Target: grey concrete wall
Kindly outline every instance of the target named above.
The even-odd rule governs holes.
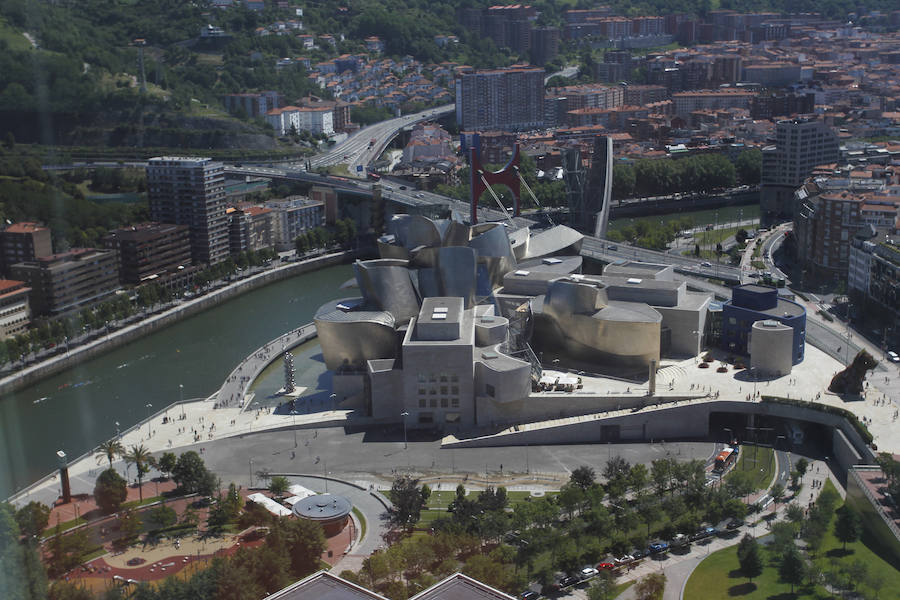
[[[296,263],[290,263],[254,276],[209,293],[202,297],[175,307],[155,316],[112,333],[106,338],[96,340],[84,346],[74,348],[66,355],[60,355],[0,380],[0,395],[15,391],[33,384],[49,376],[66,370],[146,335],[165,328],[175,323],[242,294],[277,281],[352,260],[358,252],[350,251],[332,254]]]
[[[707,305],[704,305],[701,310],[694,310],[655,306],[654,309],[662,315],[662,326],[670,328],[672,333],[671,338],[671,344],[668,354],[679,356],[697,356],[701,350],[701,340],[705,325],[707,313]]]
[[[536,429],[521,425],[518,431],[502,435],[487,435],[478,438],[475,431],[470,438],[461,440],[458,444],[463,447],[499,446],[525,444],[592,443],[610,441],[612,433],[610,428],[618,428],[616,435],[623,440],[651,440],[705,437],[709,435],[708,425],[710,412],[729,412],[749,414],[765,414],[778,417],[822,424],[839,430],[844,438],[839,441],[846,456],[843,460],[855,460],[864,463],[871,463],[874,459],[874,454],[865,444],[851,424],[842,417],[816,410],[779,404],[722,400],[679,405],[668,405],[658,408],[650,408],[615,417],[589,416],[570,418]]]
[[[833,458],[835,458],[844,469],[849,469],[851,465],[863,464],[867,464],[867,461],[863,461],[861,454],[856,450],[841,429],[835,427],[832,431],[832,449],[834,454]]]

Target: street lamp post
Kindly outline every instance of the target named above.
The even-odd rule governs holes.
[[[148,407],[148,440],[151,435],[151,421],[150,416],[151,418],[150,408],[151,410],[153,406],[150,402],[145,405],[147,409]]]
[[[253,486],[253,481],[252,462],[252,458],[248,459],[248,467],[250,484],[250,488],[254,487]]]
[[[332,407],[332,411],[336,411],[336,400],[337,394],[333,393],[330,396]]]
[[[294,448],[297,448],[298,446],[297,434],[295,416],[296,418],[296,414],[295,410],[291,410],[292,420],[292,425],[294,441]]]
[[[116,433],[116,437],[119,438],[121,437],[120,430],[120,423],[117,421],[115,421]]]
[[[185,419],[185,415],[183,397],[183,384],[179,384],[180,400],[180,404],[182,413],[181,417],[183,421]]]
[[[408,449],[407,431],[407,427],[406,418],[409,414],[409,413],[405,411],[400,414],[400,416],[403,417],[404,432],[404,449]]]

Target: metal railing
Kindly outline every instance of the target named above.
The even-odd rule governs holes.
[[[849,473],[856,483],[863,491],[866,496],[875,508],[877,512],[892,532],[897,540],[900,541],[900,530],[893,518],[889,516],[881,503],[876,497],[865,481],[861,477],[858,472],[859,470],[876,471],[882,471],[877,467],[857,467],[850,468]]]

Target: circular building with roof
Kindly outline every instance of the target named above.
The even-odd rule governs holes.
[[[306,497],[293,505],[292,512],[296,517],[320,523],[323,527],[326,536],[331,537],[341,532],[347,524],[353,504],[346,497],[329,494],[323,494]]]

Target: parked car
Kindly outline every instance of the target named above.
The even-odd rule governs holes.
[[[615,565],[612,563],[606,562],[602,562],[598,564],[597,564],[596,568],[599,570],[611,570],[615,569]]]
[[[702,262],[701,261],[701,266],[707,268],[711,267],[712,265],[710,262],[706,261]]]
[[[646,554],[646,551],[643,549],[634,549],[631,553],[631,555],[635,560],[643,558]]]
[[[589,566],[585,566],[580,572],[580,576],[582,580],[586,580],[591,578],[599,574],[599,572],[596,568]]]
[[[887,355],[890,361],[895,363],[900,362],[900,356],[897,352],[893,351],[889,351],[888,350]]]
[[[733,530],[738,528],[744,525],[744,521],[736,518],[733,518],[727,523],[726,528],[729,530]]]
[[[627,554],[621,556],[614,559],[614,563],[617,565],[620,565],[628,563],[634,560],[634,556]]]
[[[519,596],[520,600],[539,600],[540,594],[537,592],[530,590],[522,592]]]
[[[399,188],[401,190],[406,190],[407,188],[408,187],[404,185],[400,185]]]
[[[607,246],[608,251],[609,250],[614,251],[618,250],[618,246],[613,244],[611,244]]]
[[[648,550],[650,554],[655,554],[667,551],[669,547],[669,544],[663,541],[657,541],[649,544]]]
[[[579,577],[573,576],[567,576],[559,581],[560,588],[563,588],[575,585],[581,581]]]

